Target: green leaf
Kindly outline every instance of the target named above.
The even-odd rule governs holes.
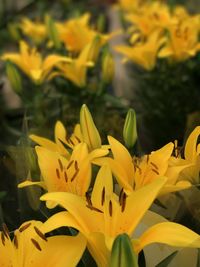
[[[174,252],[167,257],[158,264],[154,267],[167,267],[171,262],[174,258],[178,252],[179,251],[176,251]]]

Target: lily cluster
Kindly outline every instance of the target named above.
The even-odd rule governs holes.
[[[160,59],[165,59],[172,63],[176,63],[185,61],[195,56],[200,50],[199,34],[200,28],[200,19],[199,14],[193,15],[189,14],[185,8],[181,6],[170,6],[166,3],[162,1],[128,1],[122,0],[118,2],[124,12],[125,20],[129,23],[128,32],[130,35],[130,46],[120,46],[116,47],[116,50],[125,56],[125,61],[130,60],[147,70],[152,70]]]
[[[200,127],[196,128],[189,137],[186,144],[183,157],[176,144],[170,143],[160,149],[149,154],[138,157],[129,153],[126,147],[112,136],[108,136],[108,144],[102,144],[100,134],[86,105],[83,105],[80,112],[80,123],[76,125],[73,134],[69,135],[62,123],[58,121],[55,126],[55,142],[40,136],[33,135],[29,137],[38,144],[35,148],[41,173],[40,180],[33,183],[30,179],[19,184],[20,188],[28,186],[41,186],[46,193],[39,198],[46,203],[47,207],[51,209],[58,205],[62,207],[65,211],[58,212],[51,216],[45,223],[37,222],[26,222],[15,232],[12,242],[9,233],[4,224],[1,234],[0,251],[2,256],[0,262],[5,266],[25,266],[39,266],[44,264],[48,266],[76,266],[86,246],[99,267],[111,266],[111,261],[119,260],[119,254],[111,253],[113,247],[118,246],[114,242],[118,235],[125,234],[129,237],[131,249],[137,260],[137,255],[147,246],[153,243],[161,243],[176,247],[183,247],[200,248],[200,236],[191,230],[179,224],[167,221],[156,223],[138,236],[137,229],[141,222],[149,224],[145,219],[150,211],[148,211],[155,199],[170,193],[188,188],[199,183],[200,157],[200,151],[197,142],[200,131]],[[47,237],[46,233],[63,226],[75,229],[80,233],[76,236],[55,236]],[[47,258],[53,251],[52,259],[48,263]],[[132,132],[132,127],[126,122],[126,126]]]

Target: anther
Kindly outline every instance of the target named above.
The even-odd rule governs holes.
[[[44,234],[35,226],[34,225],[34,229],[36,233],[37,233],[39,237],[43,239],[43,240],[47,242],[48,241]]]
[[[125,189],[122,188],[119,195],[119,203],[121,207],[123,194],[124,191],[123,190]]]
[[[158,167],[155,163],[151,162],[150,163],[157,171],[158,169]]]
[[[64,171],[64,177],[67,184],[68,181],[68,177],[66,171]]]
[[[147,163],[148,165],[149,159],[149,155],[148,153],[146,157]]]
[[[79,170],[80,169],[76,170],[74,174],[71,178],[71,182],[75,179],[79,171]]]
[[[3,232],[1,232],[1,240],[3,245],[5,246],[5,236]]]
[[[59,169],[56,168],[56,174],[58,179],[60,179],[60,174]]]
[[[70,168],[74,161],[73,159],[71,162],[70,161],[67,167],[68,170]]]
[[[28,228],[31,224],[32,223],[28,223],[19,228],[19,232],[22,232]]]
[[[105,187],[103,187],[101,198],[101,204],[103,207],[105,200]]]
[[[2,225],[2,229],[4,234],[7,239],[9,239],[9,236],[10,234],[6,224],[4,222]]]
[[[74,164],[75,168],[76,171],[80,169],[78,167],[78,163],[75,159],[75,166]]]
[[[124,212],[126,204],[126,200],[127,196],[125,192],[123,192],[122,201],[121,207],[121,211]]]
[[[78,142],[79,143],[82,141],[76,136],[74,136],[75,138]]]
[[[89,206],[92,206],[91,196],[90,196],[89,192],[86,192],[85,195],[86,196],[86,200]]]
[[[13,241],[14,245],[16,248],[17,250],[18,248],[18,240],[16,235],[14,235]]]
[[[71,144],[74,146],[75,145],[71,138],[69,139]]]
[[[112,218],[112,201],[110,199],[109,204],[109,214]]]
[[[58,159],[58,162],[60,167],[61,173],[63,170],[63,165],[60,159]]]
[[[158,176],[159,174],[158,170],[152,169],[152,171],[156,173]]]
[[[42,250],[39,244],[35,239],[31,238],[31,240],[34,246],[40,251]]]

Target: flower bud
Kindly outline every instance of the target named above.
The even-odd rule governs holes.
[[[102,147],[101,146],[101,139],[98,131],[94,123],[93,119],[89,110],[85,104],[83,105],[82,105],[80,113],[80,124],[84,142],[87,143],[89,150],[91,150]]]
[[[107,50],[103,58],[102,67],[102,78],[105,83],[110,83],[112,80],[114,76],[115,68],[115,66],[112,54],[109,52]]]
[[[110,267],[130,267],[128,266],[135,267],[139,267],[137,257],[133,250],[130,238],[129,237],[127,234],[122,234],[117,236],[113,244],[112,249],[111,256]]]
[[[53,43],[53,44],[56,49],[60,49],[61,47],[61,42],[59,38],[59,34],[56,27],[54,20],[49,16],[47,15],[45,18],[46,25],[48,34],[50,39]]]
[[[96,62],[99,55],[99,53],[101,45],[101,36],[97,34],[94,38],[90,44],[88,48],[89,50],[88,56],[87,60],[90,62]]]
[[[22,82],[21,77],[17,69],[12,63],[8,61],[6,64],[6,73],[9,80],[12,88],[17,94],[21,94],[22,90]]]
[[[126,147],[128,148],[132,148],[134,145],[137,139],[137,133],[136,116],[135,111],[133,109],[129,109],[128,113],[127,113],[124,125],[123,132],[123,136],[125,143]]]

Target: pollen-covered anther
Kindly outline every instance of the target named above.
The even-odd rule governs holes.
[[[75,145],[71,138],[69,138],[68,141],[70,144],[74,146]]]
[[[75,172],[71,178],[71,182],[74,180],[79,172],[79,169],[75,170]]]
[[[63,168],[64,170],[63,165],[60,159],[58,159],[58,161],[61,172],[63,172]]]
[[[122,198],[121,211],[124,212],[126,205],[126,200],[127,196],[125,192],[123,192]]]
[[[16,235],[14,235],[13,242],[16,249],[18,249],[18,240]]]
[[[31,224],[32,223],[28,223],[19,228],[19,232],[22,232],[26,230]]]
[[[67,167],[68,170],[72,165],[74,162],[74,160],[70,161]]]
[[[101,204],[103,207],[105,200],[105,187],[103,187],[101,198]]]
[[[47,242],[48,240],[44,234],[35,226],[34,225],[34,229],[36,233],[37,233],[40,238]]]
[[[3,232],[1,232],[1,240],[4,247],[5,245],[5,236]]]
[[[112,217],[113,209],[112,205],[112,201],[110,199],[109,204],[109,213],[110,217]]]
[[[151,170],[158,175],[159,175],[159,174],[158,170],[154,169]]]
[[[34,246],[40,251],[42,250],[39,244],[35,239],[31,238],[31,240]]]
[[[149,157],[150,159],[149,154],[147,154],[146,159],[147,165],[149,162]]]
[[[2,229],[4,234],[7,239],[9,239],[9,236],[10,234],[7,226],[4,222],[2,225]]]
[[[78,143],[81,143],[81,141],[75,134],[74,136]]]
[[[59,180],[60,178],[60,174],[59,169],[56,168],[56,175]]]

